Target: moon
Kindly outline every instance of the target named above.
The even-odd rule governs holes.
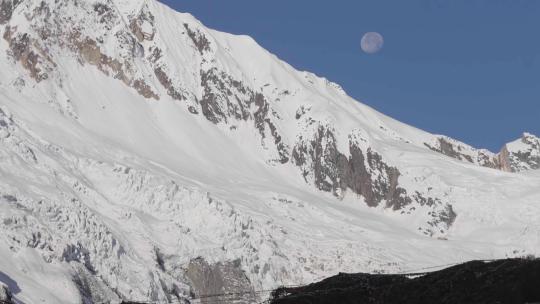
[[[362,37],[361,42],[361,47],[364,52],[368,54],[374,54],[378,52],[382,49],[384,44],[384,40],[382,35],[376,32],[368,32]]]

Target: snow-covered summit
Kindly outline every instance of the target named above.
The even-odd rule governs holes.
[[[55,303],[136,301],[188,301],[197,295],[268,289],[278,285],[307,283],[340,271],[393,271],[437,265],[464,259],[512,256],[539,253],[540,175],[502,172],[498,155],[463,144],[448,137],[429,134],[388,117],[348,97],[338,85],[308,72],[298,71],[258,45],[252,38],[210,30],[189,14],[179,13],[156,1],[96,0],[0,0],[0,177],[0,270],[21,288],[14,296],[28,304],[44,300]],[[534,145],[534,138],[525,147],[507,148],[518,157]],[[246,293],[244,303],[260,300],[257,294]],[[526,161],[529,170],[535,165]]]

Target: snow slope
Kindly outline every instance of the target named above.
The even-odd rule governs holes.
[[[118,302],[122,299],[142,301],[184,301],[207,294],[270,289],[283,284],[305,284],[342,271],[404,271],[473,259],[540,254],[540,171],[516,173],[504,172],[498,155],[402,124],[348,97],[338,85],[310,73],[297,71],[265,50],[249,37],[232,35],[208,29],[190,15],[178,13],[154,0],[44,0],[1,0],[0,21],[3,38],[0,45],[0,281],[8,285],[18,300],[28,303]],[[513,158],[519,171],[534,168],[534,158],[540,148],[531,143],[528,155]],[[266,295],[248,292],[242,301],[253,303]]]

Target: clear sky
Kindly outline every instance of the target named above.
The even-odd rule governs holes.
[[[534,0],[330,0],[159,0],[180,11],[191,13],[209,27],[226,32],[251,35],[262,46],[300,70],[308,70],[342,85],[349,95],[392,117],[430,132],[448,135],[475,146],[497,151],[507,142],[516,139],[525,131],[540,135],[540,1]],[[361,51],[360,42],[362,35],[370,31],[380,32],[385,40],[383,51],[370,56]]]

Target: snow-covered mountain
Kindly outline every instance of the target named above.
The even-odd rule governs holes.
[[[124,299],[136,301],[187,301],[202,295],[241,291],[245,304],[259,301],[267,294],[255,292],[287,284],[305,284],[342,271],[396,272],[472,259],[540,254],[540,177],[540,140],[529,133],[496,154],[400,123],[348,97],[338,85],[310,73],[297,71],[260,47],[252,38],[211,31],[189,14],[178,13],[154,0],[0,0],[0,176],[0,281],[9,286],[16,299],[29,303],[119,302]]]

